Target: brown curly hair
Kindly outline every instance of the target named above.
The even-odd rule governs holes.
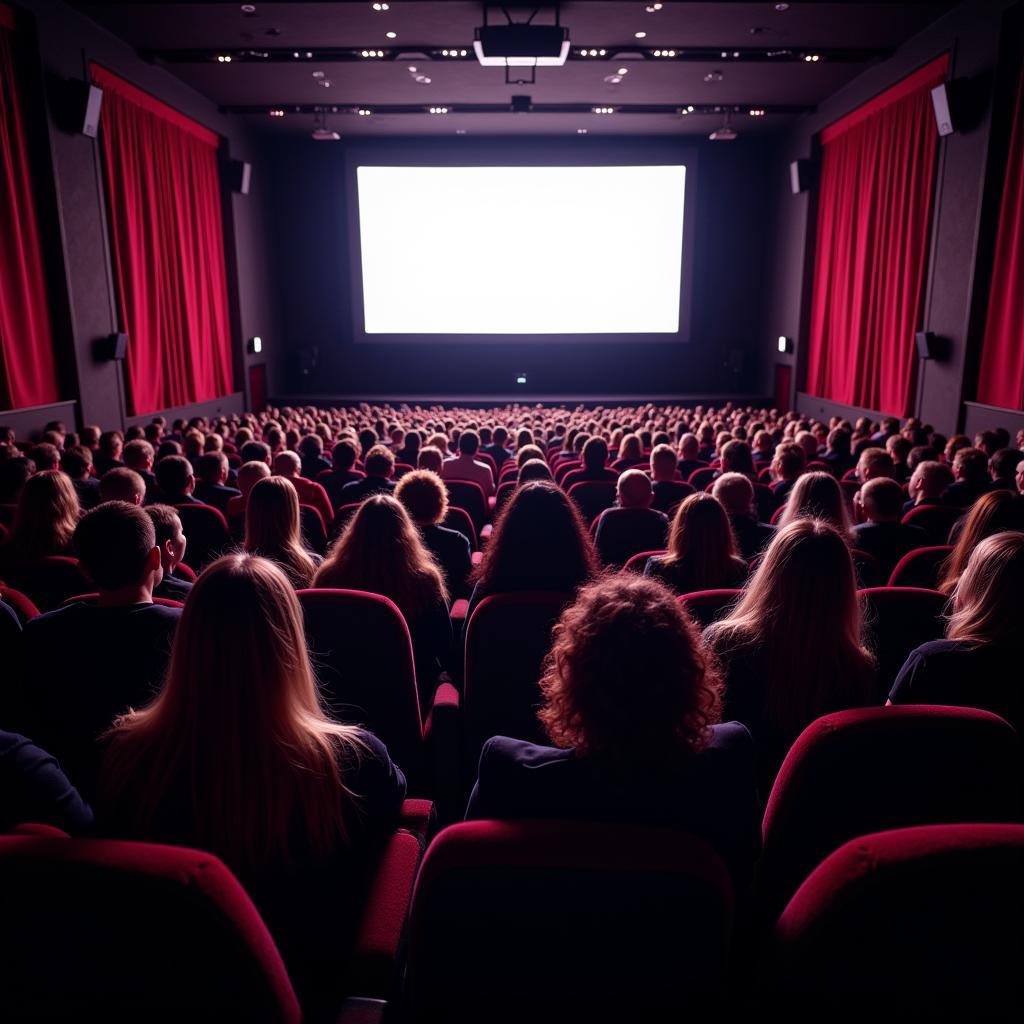
[[[698,631],[668,588],[650,578],[624,574],[606,576],[580,589],[576,601],[565,609],[554,630],[552,647],[546,661],[540,685],[545,701],[538,715],[550,740],[560,747],[574,747],[581,755],[615,763],[618,770],[675,767],[707,744],[710,726],[720,718],[720,685],[717,667],[702,648]]]

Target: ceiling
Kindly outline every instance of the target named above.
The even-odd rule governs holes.
[[[951,8],[953,3],[816,3],[562,2],[560,23],[570,31],[571,56],[563,67],[538,68],[532,84],[507,84],[503,68],[482,68],[472,54],[473,29],[483,24],[483,3],[400,0],[382,4],[356,2],[284,3],[76,2],[75,6],[228,111],[262,131],[283,136],[309,134],[318,116],[344,136],[572,134],[706,134],[722,123],[725,109],[741,134],[778,132]],[[534,22],[553,23],[555,4],[504,5],[514,21],[524,20],[539,6]],[[512,96],[530,96],[529,112],[512,112]],[[489,21],[505,22],[501,8],[490,4]],[[594,107],[612,107],[612,114],[593,113]]]

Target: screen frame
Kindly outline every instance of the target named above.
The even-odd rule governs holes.
[[[353,342],[368,345],[409,344],[423,345],[438,344],[489,345],[514,343],[526,345],[576,344],[687,344],[691,340],[698,170],[698,151],[695,146],[670,140],[624,138],[599,140],[579,139],[574,146],[561,139],[530,138],[458,140],[417,139],[357,142],[346,145],[344,156],[344,182]],[[554,334],[366,333],[357,176],[358,166],[466,167],[481,166],[567,167],[578,166],[647,166],[679,163],[685,166],[683,230],[678,332],[648,333],[560,333]],[[614,277],[614,265],[609,266],[609,279]]]

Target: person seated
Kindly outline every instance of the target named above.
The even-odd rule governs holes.
[[[913,446],[906,438],[898,434],[889,437],[886,442],[886,449],[893,461],[893,478],[900,484],[906,483],[911,470],[908,465],[908,458]]]
[[[992,489],[992,482],[988,469],[988,456],[981,449],[970,447],[959,448],[951,463],[955,482],[948,487],[942,495],[946,503],[967,509],[982,495]]]
[[[1017,472],[1020,465],[1024,460],[1024,453],[1017,449],[1009,448],[1004,448],[996,451],[989,460],[989,470],[992,481],[992,489],[1004,489],[1012,491],[1017,491],[1016,480]]]
[[[203,453],[198,459],[196,465],[196,481],[192,495],[200,502],[215,508],[222,512],[226,512],[228,503],[232,498],[239,497],[241,492],[237,488],[226,486],[229,472],[229,461],[221,450]]]
[[[21,730],[58,759],[70,778],[87,799],[92,791],[96,761],[95,741],[119,713],[147,704],[157,692],[165,671],[181,609],[152,603],[153,590],[162,580],[161,558],[152,521],[143,509],[121,502],[107,502],[86,513],[75,531],[74,542],[82,566],[100,594],[95,602],[78,602],[29,620],[23,631],[19,665],[26,728]],[[111,657],[91,656],[98,643],[110,649]]]
[[[508,430],[503,426],[497,426],[492,433],[492,442],[481,449],[485,454],[490,455],[494,460],[496,468],[500,471],[504,463],[513,456],[507,444],[509,437]]]
[[[411,430],[402,435],[401,445],[395,449],[396,463],[401,463],[416,468],[419,454],[422,443],[420,434],[416,431]]]
[[[78,496],[80,508],[87,511],[100,503],[99,480],[92,475],[93,457],[90,449],[82,445],[63,451],[61,455],[61,470],[70,478]]]
[[[384,446],[377,444],[369,449],[364,459],[365,476],[345,485],[340,492],[339,505],[359,503],[369,496],[382,494],[389,495],[393,493],[396,485],[391,478],[394,471],[395,462],[394,455]]]
[[[652,509],[653,492],[650,479],[640,469],[627,469],[617,480],[617,507],[605,510],[599,517],[595,534],[595,543],[602,560],[608,566],[621,567],[633,555],[645,551],[664,549],[668,530],[668,520],[664,513]]]
[[[773,481],[770,486],[773,493],[779,503],[785,503],[800,476],[804,473],[807,460],[804,449],[795,443],[785,442],[777,447],[770,468]]]
[[[544,480],[553,481],[551,470],[547,463],[533,455],[520,464],[516,477],[517,486],[536,480]]]
[[[869,480],[881,477],[892,479],[894,471],[892,458],[885,449],[877,447],[868,447],[861,451],[856,466],[856,479],[862,484]]]
[[[922,506],[947,504],[943,496],[944,492],[954,481],[953,473],[950,467],[937,461],[923,461],[918,464],[911,474],[907,486],[909,498],[902,506],[902,515],[905,515],[915,507]]]
[[[159,460],[154,468],[162,503],[174,505],[202,504],[194,495],[195,481],[192,463],[182,455],[170,455]]]
[[[37,472],[56,470],[60,468],[60,451],[55,445],[45,442],[33,445],[27,452],[27,456],[33,463]]]
[[[650,474],[652,481],[653,502],[651,507],[667,515],[671,514],[683,499],[694,493],[694,488],[678,479],[677,469],[678,461],[676,454],[670,445],[662,443],[653,448],[650,459]]]
[[[715,589],[741,588],[747,577],[747,563],[739,554],[729,519],[723,506],[712,494],[692,494],[680,504],[671,525],[666,554],[649,558],[644,566],[644,575],[658,579],[678,594]]]
[[[254,461],[245,463],[237,470],[237,477],[240,493],[229,501],[224,513],[232,525],[244,520],[248,497],[256,483],[271,476],[271,469],[265,462]]]
[[[74,835],[88,833],[93,826],[93,812],[65,775],[55,758],[25,737],[18,734],[0,730],[0,833],[10,832],[15,826],[25,823],[39,823],[53,826]]]
[[[146,506],[144,510],[153,522],[156,543],[160,551],[161,557],[162,579],[153,591],[153,596],[161,598],[184,602],[192,587],[192,582],[174,575],[175,571],[182,562],[187,546],[180,518],[174,508],[167,505],[157,504]]]
[[[677,469],[683,481],[688,481],[690,476],[698,469],[705,468],[710,464],[703,456],[700,439],[693,433],[684,433],[680,439],[679,444],[679,460]]]
[[[36,472],[36,466],[30,459],[16,454],[8,458],[0,459],[0,504],[16,505],[26,481]]]
[[[448,512],[448,494],[442,478],[435,473],[425,470],[415,470],[404,475],[396,486],[395,497],[402,503],[417,528],[424,543],[434,557],[442,571],[449,593],[461,597],[466,596],[472,556],[470,541],[462,532],[441,526]]]
[[[849,543],[853,544],[855,537],[848,505],[839,483],[830,473],[822,472],[803,473],[797,481],[780,517],[778,525],[780,529],[799,519],[812,519],[827,522]]]
[[[1024,460],[1022,460],[1017,467],[1015,478],[1016,489],[1018,493],[1024,494]]]
[[[901,524],[903,496],[903,490],[895,480],[876,478],[865,483],[855,497],[855,504],[859,506],[864,521],[854,527],[854,547],[869,554],[876,560],[883,581],[888,579],[899,560],[911,550],[929,545],[929,535],[919,527]]]
[[[601,437],[591,437],[584,446],[581,453],[582,466],[568,473],[562,481],[562,486],[566,492],[577,483],[585,481],[592,481],[615,482],[619,475],[613,470],[606,467],[609,452],[608,443]]]
[[[273,475],[289,480],[297,492],[300,504],[311,506],[319,511],[325,527],[329,527],[334,513],[333,507],[326,491],[322,485],[302,476],[300,458],[294,451],[282,451],[273,460]]]
[[[323,484],[333,508],[337,508],[343,503],[341,499],[341,490],[346,485],[363,479],[363,473],[354,469],[358,453],[356,445],[350,440],[342,439],[337,442],[332,451],[333,466],[331,475],[325,479]]]
[[[738,472],[749,477],[752,481],[756,481],[757,472],[754,465],[750,447],[746,442],[738,439],[730,439],[722,446],[720,460],[720,467],[716,472],[716,476],[729,472]]]
[[[117,468],[124,465],[122,460],[124,441],[121,431],[114,430],[102,433],[99,438],[98,449],[94,457],[94,463],[96,474],[101,477],[112,468]]]
[[[449,668],[452,651],[452,627],[449,615],[448,592],[443,574],[402,504],[391,495],[371,494],[361,504],[317,571],[312,586],[319,588],[336,588],[360,590],[385,596],[396,604],[406,621],[412,638],[417,683],[424,712],[430,707],[440,674]]]
[[[643,446],[639,435],[635,433],[626,433],[620,443],[617,459],[611,464],[610,468],[617,473],[642,465],[646,462],[643,451]]]
[[[76,491],[70,478],[59,470],[47,470],[31,476],[22,488],[15,511],[9,539],[0,551],[0,559],[4,565],[21,565],[52,556],[75,556],[73,538],[79,519],[80,507]]]
[[[300,472],[301,477],[314,482],[319,473],[333,469],[332,462],[327,459],[324,454],[324,443],[321,437],[313,433],[308,433],[300,439],[297,449],[301,462]]]
[[[741,473],[724,473],[713,482],[712,494],[720,502],[728,517],[741,556],[747,563],[757,557],[769,543],[775,532],[775,528],[758,520],[754,499],[754,490],[750,478]]]
[[[465,480],[478,483],[483,490],[485,497],[492,497],[495,492],[494,475],[489,465],[475,458],[479,448],[479,436],[474,430],[465,430],[460,434],[458,442],[459,455],[444,461],[441,475],[444,480]]]
[[[745,723],[753,735],[758,752],[760,792],[765,799],[786,752],[806,726],[825,713],[869,705],[874,698],[875,670],[873,659],[863,641],[861,612],[852,558],[846,541],[831,525],[814,519],[798,519],[778,531],[738,603],[720,620],[704,629],[704,642],[718,659],[725,680],[723,716]]]
[[[303,546],[298,496],[295,487],[287,478],[275,476],[255,482],[249,493],[246,506],[244,550],[272,561],[283,571],[295,589],[309,588],[322,560]]]
[[[391,762],[385,745],[368,731],[330,719],[322,708],[306,648],[301,609],[287,578],[271,561],[238,552],[217,560],[200,576],[186,605],[165,684],[154,701],[120,716],[107,735],[96,808],[99,831],[111,837],[199,848],[220,857],[241,881],[272,933],[303,1006],[305,1020],[335,1019],[341,994],[338,965],[345,963],[365,894],[364,879],[384,840],[396,827],[407,786],[401,770]]]
[[[417,461],[417,468],[435,473],[440,477],[442,469],[444,458],[442,451],[438,447],[431,445],[426,445],[420,449]]]
[[[965,572],[971,554],[983,539],[1004,531],[1024,531],[1024,496],[1000,489],[985,494],[978,498],[968,513],[957,522],[951,532],[951,541],[955,547],[941,567],[938,589],[945,594],[952,594],[959,580]]]
[[[239,452],[239,456],[243,464],[252,461],[262,462],[270,466],[272,459],[272,454],[270,446],[262,441],[250,440],[242,445]]]
[[[889,696],[889,704],[922,704],[970,707],[993,711],[1019,730],[1024,729],[1024,690],[1020,683],[1019,658],[1019,611],[1024,601],[1024,532],[1004,531],[983,539],[971,552],[964,571],[952,589],[952,613],[947,621],[944,639],[928,642],[912,651],[896,679]]]
[[[826,442],[826,452],[820,456],[820,460],[826,463],[834,476],[841,478],[855,464],[851,451],[851,444],[852,436],[850,431],[841,427],[835,427],[829,431]]]
[[[153,470],[155,459],[154,446],[147,441],[139,439],[127,442],[124,446],[122,455],[125,467],[137,473],[143,480],[145,484],[145,503],[152,503],[158,499],[158,486]]]
[[[752,458],[757,472],[769,467],[774,453],[775,445],[771,435],[766,429],[760,429],[754,434],[752,446]]]
[[[605,578],[581,588],[575,602],[562,612],[540,683],[543,696],[539,717],[553,746],[542,746],[499,735],[487,741],[481,753],[478,776],[468,803],[466,819],[547,818],[597,820],[681,829],[705,839],[723,857],[740,894],[748,888],[760,845],[759,810],[754,780],[754,749],[748,730],[737,722],[719,724],[719,683],[713,660],[704,654],[697,631],[672,594],[655,581],[626,574]]]

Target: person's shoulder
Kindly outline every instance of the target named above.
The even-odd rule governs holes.
[[[753,759],[754,743],[753,738],[749,730],[743,723],[736,721],[715,724],[710,727],[710,736],[705,751],[713,751],[738,752],[750,755]]]
[[[942,638],[928,641],[915,648],[908,657],[908,661],[925,662],[931,659],[944,657],[950,655],[962,654],[971,650],[970,646],[965,644],[961,641]]]
[[[60,631],[71,628],[89,614],[91,606],[84,602],[77,602],[70,605],[42,613],[26,622],[23,631],[26,637],[30,638],[51,632]]]
[[[493,736],[485,743],[481,751],[480,762],[481,775],[487,770],[498,771],[536,770],[573,760],[575,755],[573,750],[542,745],[505,736]]]

